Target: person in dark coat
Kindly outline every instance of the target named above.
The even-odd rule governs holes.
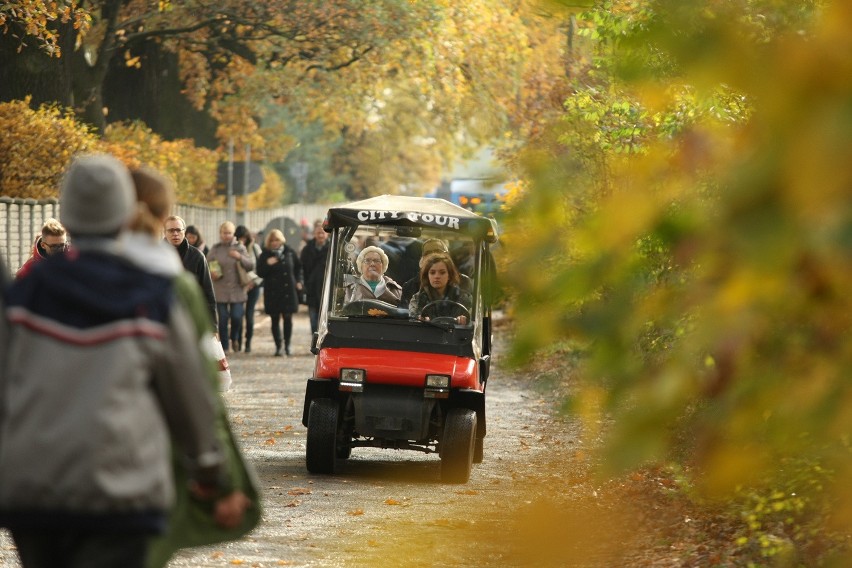
[[[164,231],[168,242],[175,247],[186,270],[193,274],[201,287],[213,322],[214,330],[218,329],[217,311],[215,294],[207,260],[199,249],[191,245],[185,237],[186,225],[184,220],[180,216],[173,215],[166,218],[164,222]]]
[[[417,239],[405,237],[393,237],[386,241],[375,244],[383,250],[388,257],[389,261],[389,265],[385,273],[386,276],[400,283],[419,276],[419,263],[421,256],[421,244]]]
[[[209,248],[206,244],[198,228],[193,225],[188,225],[185,230],[185,235],[189,244],[199,249],[206,258],[206,257],[209,252]]]
[[[280,230],[273,229],[266,236],[264,249],[258,261],[257,274],[264,280],[264,312],[270,315],[272,333],[276,348],[275,356],[281,356],[282,338],[280,320],[283,315],[283,337],[284,351],[287,356],[291,356],[290,347],[292,331],[292,314],[298,310],[298,296],[303,287],[303,275],[302,266],[298,256],[292,248],[286,245],[285,237]]]
[[[314,238],[308,241],[300,253],[300,258],[305,278],[305,290],[312,335],[318,328],[318,316],[321,302],[323,282],[328,254],[328,235],[323,228],[321,221],[314,224]]]

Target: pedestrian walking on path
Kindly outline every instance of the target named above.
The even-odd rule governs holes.
[[[61,220],[75,243],[74,250],[39,261],[27,276],[12,283],[6,295],[5,317],[8,321],[8,341],[2,346],[0,394],[4,409],[0,419],[0,525],[10,529],[24,568],[145,567],[150,537],[162,531],[176,492],[171,470],[171,439],[178,444],[197,498],[211,501],[223,489],[223,448],[216,434],[216,404],[189,314],[175,299],[173,280],[145,271],[126,260],[129,252],[121,240],[137,210],[133,181],[124,165],[109,155],[76,158],[63,179],[60,195]]]
[[[298,256],[294,250],[286,245],[283,233],[279,230],[273,229],[266,236],[264,249],[258,261],[258,275],[264,279],[264,311],[270,315],[272,332],[276,347],[275,356],[281,356],[282,343],[287,356],[291,355],[290,347],[293,327],[292,315],[298,311],[299,303],[299,293],[303,287],[302,267]],[[280,322],[283,317],[283,336]]]

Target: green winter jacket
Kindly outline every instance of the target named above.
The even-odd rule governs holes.
[[[178,549],[212,544],[238,539],[247,534],[258,525],[261,515],[261,506],[257,480],[253,470],[244,457],[231,430],[227,412],[219,392],[218,363],[207,356],[211,389],[215,390],[218,407],[217,423],[219,439],[224,451],[231,487],[222,492],[226,495],[230,490],[239,489],[252,501],[252,506],[246,511],[242,524],[235,529],[224,529],[213,522],[213,502],[203,502],[194,498],[189,491],[186,472],[178,455],[172,456],[177,493],[175,504],[169,514],[167,532],[153,540],[149,551],[148,568],[164,567]],[[183,270],[176,278],[175,287],[179,302],[186,306],[192,317],[200,342],[212,341],[210,317],[202,291],[192,274]],[[207,353],[206,346],[200,346]]]

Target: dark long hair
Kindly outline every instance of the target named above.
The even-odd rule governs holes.
[[[246,226],[242,225],[238,225],[235,230],[234,236],[238,241],[242,242],[243,237],[247,240],[243,243],[248,250],[254,241],[253,237],[251,233]]]
[[[438,262],[444,262],[447,267],[448,273],[448,286],[453,285],[458,286],[460,282],[460,274],[453,261],[448,253],[439,252],[427,255],[423,261],[423,265],[420,271],[420,285],[422,289],[431,289],[428,275],[430,268]]]
[[[185,230],[185,234],[189,234],[197,236],[196,244],[195,246],[199,247],[203,246],[204,242],[203,238],[198,228],[194,225],[188,225]]]

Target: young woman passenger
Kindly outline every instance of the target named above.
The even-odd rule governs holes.
[[[424,307],[433,302],[444,300],[449,302],[436,305],[435,317],[454,317],[456,322],[460,324],[467,324],[467,316],[458,313],[458,308],[453,306],[450,302],[461,304],[469,311],[472,305],[472,298],[470,293],[460,287],[460,274],[448,253],[441,252],[428,255],[422,260],[420,274],[420,291],[412,297],[409,306],[409,311],[412,317],[421,318]]]

